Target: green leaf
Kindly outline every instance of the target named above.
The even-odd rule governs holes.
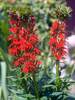
[[[57,96],[62,95],[62,92],[56,92],[52,93],[52,96]]]
[[[46,96],[45,96],[40,99],[42,100],[48,100]],[[49,98],[49,100],[50,100],[50,99]]]
[[[62,95],[59,95],[57,98],[57,100],[62,100]]]
[[[0,85],[0,100],[1,100],[2,89]]]
[[[9,31],[8,29],[9,25],[8,27],[8,22],[4,20],[2,20],[1,23],[0,27],[3,33],[2,33],[4,37],[2,38],[7,38]]]
[[[43,88],[50,88],[48,87],[56,88],[56,86],[54,85],[44,85]]]
[[[12,70],[10,67],[11,63],[10,65],[10,62],[8,58],[8,55],[4,52],[2,48],[0,48],[0,51],[3,57],[3,59],[6,63],[8,69]]]
[[[27,98],[19,97],[21,96],[14,95],[13,98],[13,100],[27,100]]]
[[[31,94],[25,94],[25,97],[28,98],[33,98],[36,97]]]
[[[1,64],[1,84],[3,93],[4,99],[5,100],[7,100],[7,95],[6,82],[6,63],[4,62],[0,62]]]

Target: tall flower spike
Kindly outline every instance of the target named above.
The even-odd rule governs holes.
[[[9,35],[8,40],[9,42],[10,40],[10,44],[8,48],[8,52],[13,56],[14,56],[14,60],[13,63],[16,67],[20,67],[22,72],[27,73],[32,73],[36,71],[37,71],[38,67],[40,63],[38,62],[41,62],[37,60],[37,57],[40,53],[40,51],[38,47],[37,48],[38,41],[39,43],[38,34],[37,36],[34,30],[35,24],[35,18],[34,16],[30,16],[27,18],[26,16],[26,20],[24,16],[24,19],[17,15],[18,14],[11,13],[10,15],[10,19],[9,24],[10,22],[10,28],[9,30],[12,34]]]
[[[64,22],[56,21],[54,22],[53,23],[51,28],[50,35],[51,37],[49,42],[50,48],[52,53],[56,59],[57,60],[63,59],[62,58],[62,56],[63,58],[66,53],[67,53],[65,47],[65,41],[66,43],[65,38],[65,30],[66,26]]]

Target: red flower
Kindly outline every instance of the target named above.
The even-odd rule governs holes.
[[[29,73],[30,72],[29,69],[31,69],[27,67],[23,67],[23,69],[21,71],[25,73]]]
[[[40,54],[41,52],[38,48],[34,48],[35,55],[36,54]]]
[[[50,40],[49,44],[52,45],[56,45],[57,41],[58,40],[54,37],[53,39],[53,36]]]
[[[38,38],[36,34],[32,34],[29,39],[30,42],[34,45],[38,42]]]
[[[20,64],[21,63],[17,60],[16,59],[13,63],[17,68]]]
[[[11,20],[9,21],[10,25],[15,25],[16,23],[16,21],[15,20]]]
[[[18,53],[18,52],[17,48],[13,47],[14,48],[9,48],[8,50],[9,54],[16,56]]]
[[[32,49],[33,47],[33,45],[29,42],[28,41],[25,45],[25,50],[28,51]]]
[[[25,59],[26,60],[30,60],[28,59],[33,60],[35,61],[36,59],[36,55],[32,53],[28,52],[30,53],[25,53],[24,57]]]
[[[23,68],[22,72],[28,73],[33,72],[34,72],[38,69],[37,68],[36,64],[30,61],[26,62],[25,61],[25,66]]]
[[[36,71],[39,66],[40,63],[37,62],[41,62],[37,60],[37,55],[41,54],[40,53],[40,51],[37,46],[37,45],[39,41],[38,40],[38,35],[35,34],[34,28],[35,24],[35,20],[34,16],[29,16],[29,17],[25,19],[25,18],[23,19],[16,14],[13,14],[13,12],[10,16],[10,22],[11,28],[9,29],[12,34],[13,35],[9,35],[8,40],[9,41],[11,42],[8,48],[9,53],[14,56],[14,59],[13,64],[17,67],[19,66],[20,67],[22,72],[28,73],[32,73]],[[25,26],[26,23],[26,28]]]
[[[8,41],[13,40],[14,39],[14,35],[12,34],[8,36]]]
[[[59,60],[66,54],[65,45],[65,23],[63,22],[55,21],[52,26],[51,29],[51,33],[50,31],[51,35],[50,42],[49,41],[51,52],[52,50],[52,53],[55,57],[58,61]]]
[[[57,21],[55,21],[52,25],[53,30],[57,30],[59,26],[59,22]]]
[[[17,27],[12,27],[8,30],[13,33],[17,33],[18,29]]]

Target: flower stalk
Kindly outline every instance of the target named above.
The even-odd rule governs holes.
[[[34,84],[34,88],[35,94],[37,100],[40,100],[39,95],[38,85],[35,77],[35,76],[34,72],[32,75]]]
[[[56,83],[57,91],[59,91],[61,87],[62,84],[60,76],[59,65],[59,60],[56,60]]]

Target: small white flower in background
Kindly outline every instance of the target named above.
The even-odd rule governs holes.
[[[67,38],[67,42],[69,43],[69,48],[70,48],[74,47],[75,49],[75,35],[72,35]]]
[[[67,59],[70,59],[69,64],[75,64],[75,35],[72,35],[67,38],[68,46],[68,55]]]

